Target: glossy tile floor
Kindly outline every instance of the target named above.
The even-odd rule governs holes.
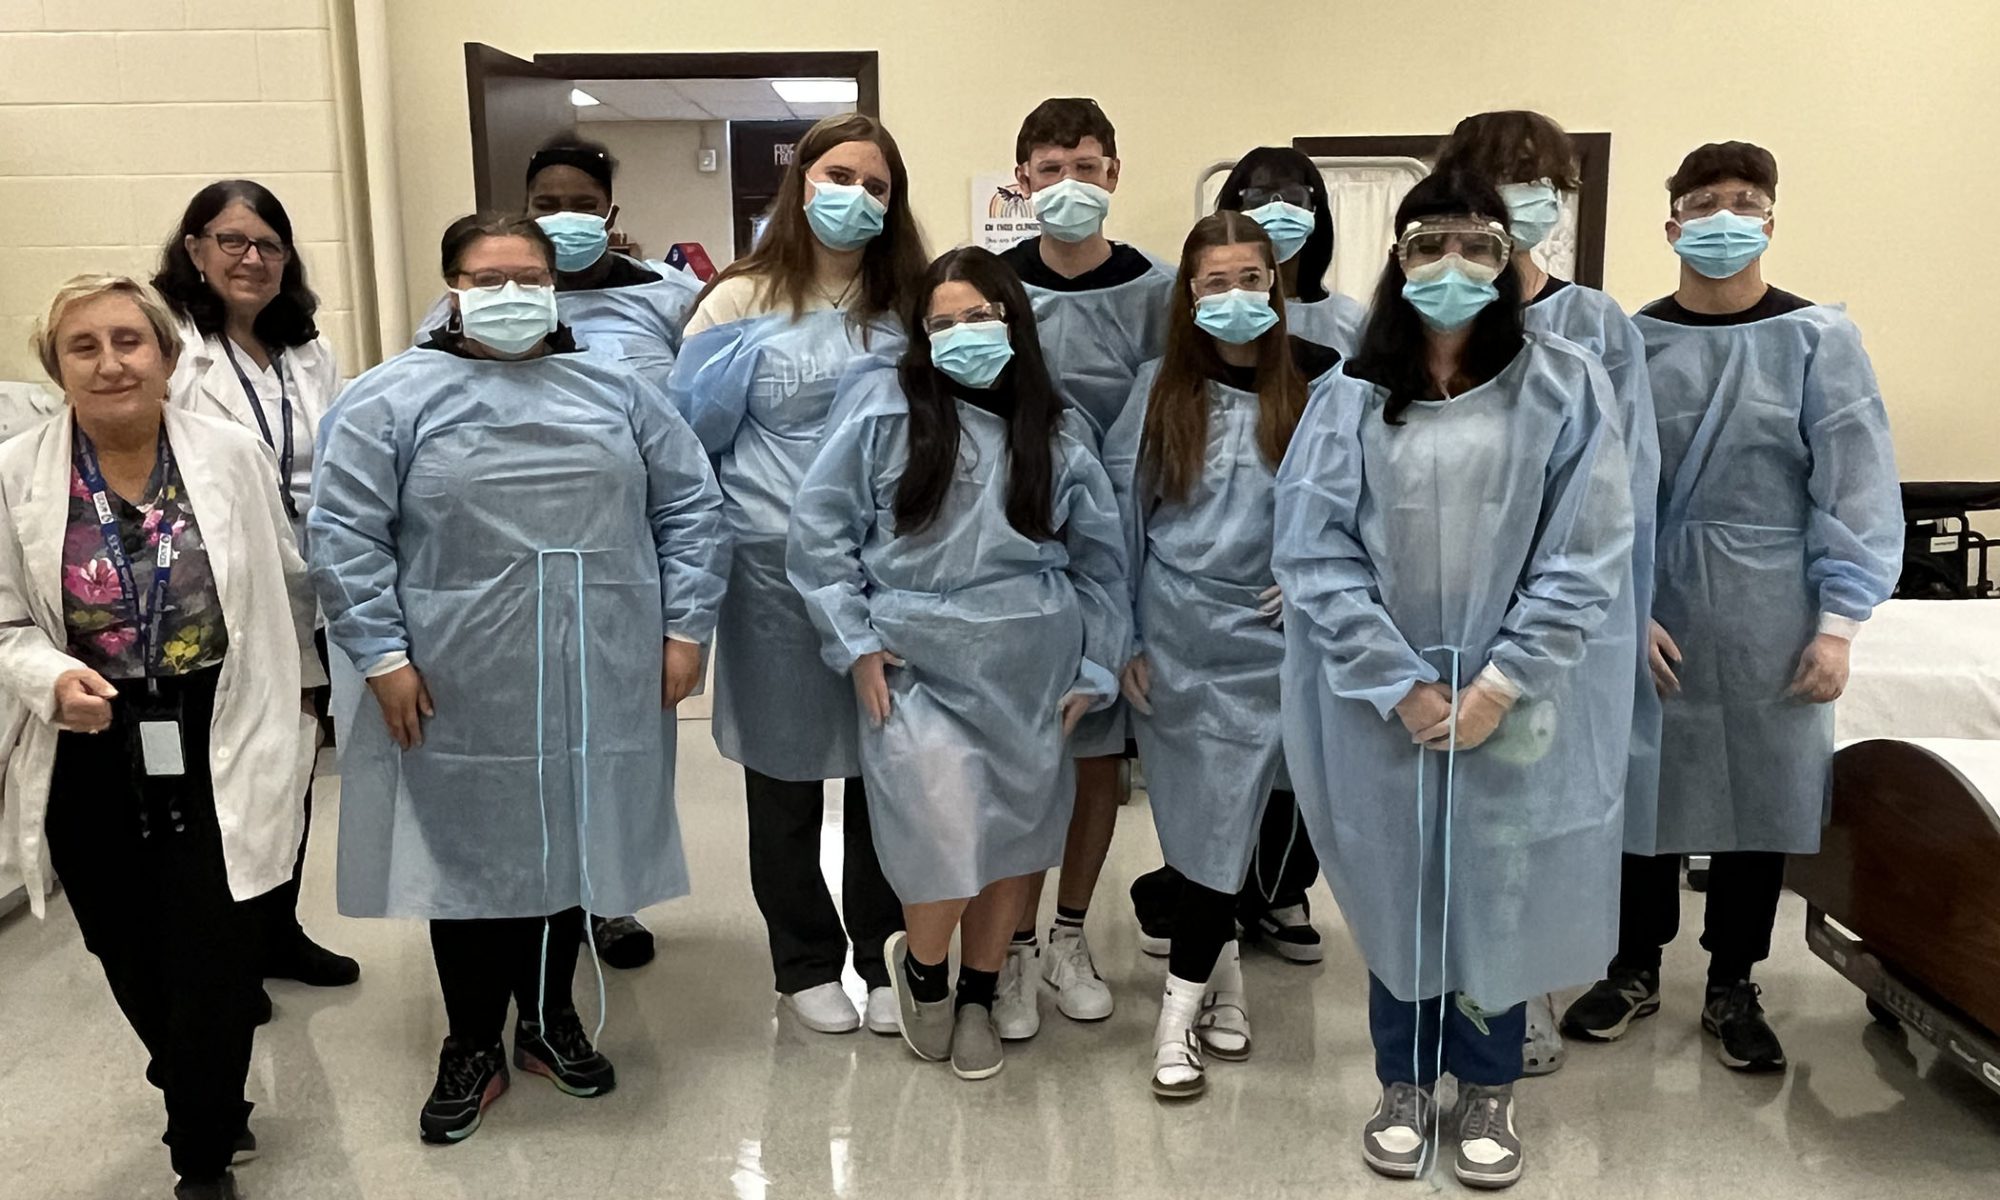
[[[341,992],[272,984],[278,1018],[259,1034],[250,1085],[263,1157],[239,1171],[250,1200],[718,1197],[751,1200],[803,1197],[1392,1197],[1463,1191],[1446,1174],[1431,1184],[1389,1183],[1365,1170],[1356,1141],[1376,1095],[1367,1043],[1362,966],[1322,893],[1318,909],[1330,952],[1323,966],[1302,969],[1259,954],[1247,959],[1258,1051],[1250,1064],[1216,1064],[1208,1097],[1178,1108],[1156,1102],[1145,1087],[1163,966],[1139,953],[1124,884],[1158,860],[1144,805],[1126,809],[1089,933],[1120,1004],[1116,1017],[1094,1028],[1067,1023],[1045,999],[1042,1036],[1010,1050],[1006,1071],[986,1084],[964,1084],[889,1038],[813,1035],[774,1011],[763,931],[747,890],[740,774],[715,755],[705,722],[683,724],[682,806],[696,894],[644,914],[663,951],[651,967],[609,978],[610,1018],[602,1045],[620,1068],[620,1089],[601,1101],[574,1100],[522,1075],[471,1142],[444,1150],[418,1143],[415,1114],[431,1082],[443,1019],[424,930],[417,922],[347,921],[332,915],[332,837],[315,839],[306,890],[307,924],[328,944],[363,960],[364,981]],[[1519,1121],[1530,1158],[1520,1197],[1907,1197],[1988,1200],[2000,1195],[2000,1100],[1923,1048],[1869,1025],[1859,994],[1804,949],[1800,905],[1787,898],[1775,958],[1760,975],[1795,1068],[1780,1079],[1736,1077],[1715,1062],[1696,1027],[1701,965],[1690,936],[1670,953],[1665,1012],[1614,1047],[1575,1047],[1562,1074],[1522,1084]],[[59,900],[45,924],[21,915],[0,922],[0,1194],[6,1200],[149,1200],[171,1194],[158,1097],[142,1080],[143,1057]],[[320,829],[334,830],[330,781]],[[1698,928],[1698,897],[1687,896],[1688,929]],[[594,993],[586,958],[577,994]]]

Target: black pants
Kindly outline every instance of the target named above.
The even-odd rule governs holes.
[[[1785,856],[1781,853],[1744,851],[1712,855],[1701,946],[1710,953],[1709,982],[1721,985],[1748,978],[1754,965],[1768,957],[1779,899],[1783,889]],[[1678,935],[1680,916],[1679,882],[1681,855],[1650,856],[1623,856],[1619,948],[1613,967],[1634,970],[1659,970],[1663,949]]]
[[[882,954],[885,939],[903,926],[901,904],[882,873],[872,838],[863,782],[858,777],[846,780],[843,821],[844,862],[842,904],[837,912],[820,867],[820,841],[824,804],[822,783],[778,780],[745,768],[752,892],[768,928],[777,991],[788,995],[840,979],[851,938],[857,972],[871,989],[890,985]]]
[[[1174,912],[1173,937],[1169,958],[1169,970],[1173,976],[1192,982],[1207,983],[1221,951],[1235,936],[1238,897],[1182,879]]]
[[[147,689],[142,681],[115,681],[114,726],[101,734],[60,733],[45,828],[51,858],[89,951],[98,958],[119,1007],[148,1050],[163,1089],[168,1118],[166,1136],[174,1169],[184,1180],[206,1182],[222,1176],[251,1107],[243,1098],[254,1033],[253,998],[259,981],[252,946],[257,920],[247,904],[235,903],[229,890],[209,771],[209,731],[219,668],[160,681],[161,696],[180,700],[185,774],[174,781],[140,780],[131,703]]]
[[[1249,872],[1237,898],[1236,913],[1249,922],[1269,912],[1306,903],[1306,893],[1320,874],[1320,864],[1299,816],[1296,795],[1290,791],[1273,791],[1267,804]],[[1151,925],[1161,918],[1172,919],[1176,912],[1178,890],[1186,880],[1173,867],[1164,865],[1135,881],[1133,897],[1142,925]]]
[[[509,999],[514,999],[520,1020],[535,1021],[538,1011],[555,1014],[574,1007],[572,988],[584,927],[583,909],[573,908],[545,917],[430,921],[432,947],[448,1017],[450,1037],[462,1046],[487,1049],[501,1042]],[[545,926],[547,933],[546,971],[542,959]]]

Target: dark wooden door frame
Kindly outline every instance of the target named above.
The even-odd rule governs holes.
[[[853,78],[857,83],[856,111],[879,118],[879,54],[875,51],[775,51],[771,52],[620,52],[535,54],[533,63],[556,76],[578,79],[694,79]]]
[[[1582,186],[1578,194],[1576,282],[1599,289],[1603,285],[1611,135],[1607,133],[1570,133],[1578,155]],[[1441,135],[1383,135],[1299,137],[1292,140],[1293,147],[1313,157],[1406,157],[1432,162],[1447,136]]]

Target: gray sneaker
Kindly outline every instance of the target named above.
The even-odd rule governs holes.
[[[1453,1169],[1459,1181],[1472,1188],[1497,1189],[1509,1187],[1520,1178],[1523,1168],[1522,1145],[1514,1129],[1512,1085],[1489,1087],[1462,1084],[1454,1121],[1459,1142]]]
[[[961,1079],[970,1081],[989,1078],[999,1073],[1004,1064],[1001,1041],[990,1010],[986,1005],[966,1004],[958,1010],[950,1041],[950,1054],[953,1071]]]
[[[897,1006],[900,1031],[907,1045],[921,1058],[927,1061],[943,1061],[951,1054],[953,1043],[953,1014],[951,998],[931,1003],[918,1002],[911,993],[905,967],[907,934],[898,930],[885,941],[884,953]]]
[[[1423,1164],[1428,1150],[1435,1110],[1435,1101],[1431,1093],[1409,1083],[1394,1083],[1385,1086],[1374,1115],[1364,1128],[1363,1147],[1365,1161],[1379,1174],[1395,1178],[1416,1178]]]

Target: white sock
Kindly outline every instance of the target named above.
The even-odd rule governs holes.
[[[1239,944],[1235,939],[1225,944],[1218,956],[1206,986],[1206,994],[1228,994],[1240,997],[1246,992],[1241,968]]]
[[[1169,1085],[1189,1083],[1202,1076],[1200,1067],[1189,1063],[1183,1049],[1200,1008],[1206,985],[1168,975],[1155,1034],[1155,1078]]]

